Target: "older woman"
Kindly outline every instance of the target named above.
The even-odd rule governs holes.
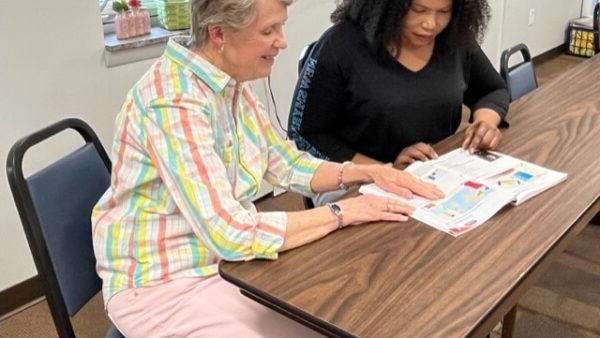
[[[465,130],[463,147],[470,149],[497,147],[502,136],[498,126],[507,114],[509,100],[505,84],[481,50],[476,41],[482,35],[489,10],[486,0],[344,0],[332,15],[335,25],[322,36],[313,49],[298,82],[290,114],[289,133],[300,149],[309,151],[317,157],[341,162],[368,163],[393,162],[398,168],[417,160],[425,160],[438,157],[429,143],[434,143],[454,133],[460,124],[463,103],[471,109],[472,124]]]
[[[192,0],[193,25],[190,43],[170,41],[163,55],[130,91],[117,119],[113,150],[114,163],[111,186],[95,207],[93,215],[93,233],[98,272],[103,280],[103,294],[108,314],[121,332],[128,336],[245,336],[304,336],[312,334],[303,327],[239,295],[238,291],[217,276],[217,263],[222,260],[276,259],[279,252],[311,242],[345,226],[378,220],[405,221],[412,210],[405,205],[387,199],[363,196],[302,212],[257,212],[251,201],[258,191],[263,179],[274,185],[308,195],[363,182],[374,182],[388,190],[408,196],[414,193],[430,198],[441,197],[439,190],[416,180],[409,175],[386,166],[341,164],[319,160],[282,141],[274,131],[265,112],[245,82],[269,75],[275,57],[286,45],[283,29],[290,0]]]

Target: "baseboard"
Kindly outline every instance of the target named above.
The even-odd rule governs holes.
[[[543,63],[556,57],[560,55],[565,51],[565,48],[564,44],[560,44],[562,45],[557,46],[538,55],[532,58],[534,65],[538,64]]]
[[[0,318],[9,313],[17,309],[38,299],[43,296],[43,290],[42,281],[37,274],[36,276],[30,278],[7,289],[0,291]]]

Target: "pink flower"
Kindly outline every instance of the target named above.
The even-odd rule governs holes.
[[[128,0],[128,3],[130,7],[135,8],[139,8],[141,5],[141,1],[139,0]]]

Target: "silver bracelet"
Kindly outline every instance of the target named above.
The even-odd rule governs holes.
[[[338,173],[338,185],[339,189],[344,190],[348,190],[349,187],[343,181],[343,172],[346,166],[350,165],[353,163],[350,161],[345,161],[340,165]]]

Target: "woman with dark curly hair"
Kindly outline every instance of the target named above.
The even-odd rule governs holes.
[[[509,99],[505,84],[478,45],[489,17],[489,7],[485,0],[344,0],[332,15],[333,27],[326,31],[313,47],[300,75],[290,113],[289,134],[300,149],[307,150],[318,157],[343,162],[365,163],[392,162],[396,166],[403,166],[414,161],[436,158],[437,154],[429,144],[437,142],[454,133],[460,124],[463,103],[471,109],[470,124],[465,132],[463,147],[470,150],[495,148],[501,140],[501,133],[498,127],[506,117]]]

